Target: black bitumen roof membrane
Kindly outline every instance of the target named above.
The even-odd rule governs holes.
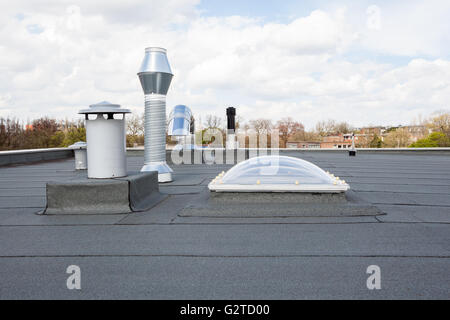
[[[14,166],[0,167],[0,299],[7,299],[80,299],[123,298],[174,299],[266,299],[355,298],[372,299],[411,298],[420,299],[431,298],[450,299],[450,156],[445,153],[361,153],[351,158],[345,153],[292,151],[283,154],[305,159],[347,181],[352,188],[349,195],[374,212],[365,214],[327,214],[295,215],[280,204],[279,210],[292,213],[276,215],[277,204],[262,205],[261,214],[253,207],[235,203],[231,208],[219,201],[209,213],[205,200],[208,196],[207,184],[220,172],[232,165],[170,165],[174,169],[173,182],[160,185],[160,191],[169,196],[150,210],[138,213],[109,215],[64,215],[48,216],[35,214],[45,207],[45,184],[49,181],[65,181],[76,176],[73,159]],[[77,264],[82,272],[81,290],[68,290],[66,286],[66,267]],[[381,270],[381,290],[367,290],[368,265],[379,265]],[[128,171],[139,171],[144,158],[129,156]]]

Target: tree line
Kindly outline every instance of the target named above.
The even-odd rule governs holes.
[[[273,131],[277,130],[279,137],[280,147],[286,147],[287,141],[300,142],[322,142],[326,137],[335,136],[340,136],[351,133],[357,135],[356,147],[363,148],[390,148],[413,147],[450,147],[450,112],[441,111],[419,121],[415,125],[409,126],[400,126],[383,129],[383,132],[367,134],[365,128],[357,128],[346,122],[339,122],[332,119],[318,121],[314,128],[310,130],[306,130],[303,124],[290,117],[286,117],[278,121],[274,122],[269,119],[260,118],[245,122],[242,117],[238,117],[236,123],[236,127],[246,135],[252,130],[257,136],[264,135],[268,136],[268,142]],[[204,131],[210,128],[216,128],[222,131],[225,136],[226,131],[224,125],[225,121],[216,116],[208,115],[204,124]],[[249,145],[246,140],[246,147]]]
[[[267,147],[271,147],[270,143],[272,134],[277,133],[280,147],[286,147],[288,141],[297,141],[320,142],[330,136],[337,136],[352,133],[359,135],[356,147],[366,147],[375,148],[390,147],[394,148],[403,147],[450,147],[450,112],[439,112],[419,122],[414,128],[417,132],[411,132],[411,127],[388,127],[383,134],[361,134],[362,130],[355,128],[347,122],[339,122],[332,120],[319,121],[313,129],[307,131],[302,123],[289,116],[275,122],[269,119],[261,118],[246,121],[238,115],[236,119],[236,127],[238,131],[246,136],[245,147],[250,146],[249,135],[254,132],[258,140],[261,136],[267,136]],[[86,132],[83,120],[58,120],[47,117],[41,117],[25,124],[14,118],[0,118],[0,150],[9,150],[43,148],[66,147],[78,141],[86,141]],[[142,146],[144,142],[144,115],[135,114],[127,118],[127,134],[126,139],[128,147]],[[223,142],[226,138],[226,119],[211,115],[207,115],[203,123],[197,123],[196,128],[204,127],[195,133],[203,140],[197,139],[198,144],[206,145],[211,144],[202,133],[209,129],[217,129],[223,136]],[[176,143],[167,135],[167,143]]]
[[[26,124],[21,123],[18,119],[12,118],[0,118],[0,150],[13,150],[26,149],[45,148],[66,147],[78,141],[86,141],[86,133],[83,121],[68,121],[70,120],[59,121],[47,117],[43,117],[34,120]]]

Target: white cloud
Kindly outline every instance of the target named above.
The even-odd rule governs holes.
[[[367,10],[368,16],[367,23],[370,27],[365,30],[361,28],[361,39],[364,46],[369,49],[378,52],[391,54],[411,56],[422,55],[430,56],[434,57],[444,55],[448,55],[450,35],[443,30],[450,30],[450,2],[446,0],[429,0],[425,1],[417,0],[412,0],[407,2],[399,1],[390,1],[378,6],[369,6]]]
[[[366,24],[368,29],[373,30],[380,30],[381,28],[381,11],[379,7],[375,5],[372,5],[368,7],[366,11],[367,15],[367,22]]]
[[[437,30],[432,37],[403,37],[407,29],[393,24],[394,18],[402,16],[396,8],[381,6],[380,28],[368,29],[366,25],[366,11],[334,10],[317,10],[286,23],[263,22],[256,17],[201,17],[196,8],[197,0],[141,1],[20,1],[0,6],[0,116],[10,115],[25,119],[45,115],[74,118],[79,109],[103,100],[119,103],[136,111],[143,110],[143,95],[136,75],[145,47],[153,45],[166,47],[175,76],[168,97],[168,107],[181,103],[189,105],[196,115],[211,113],[224,117],[225,106],[235,105],[239,114],[247,119],[262,117],[275,119],[290,115],[310,127],[326,117],[349,121],[357,125],[376,123],[396,124],[413,120],[419,113],[426,114],[438,109],[447,109],[450,96],[450,62],[439,54],[445,49],[434,40],[445,38],[445,31]],[[406,52],[413,57],[408,65],[400,66],[372,61],[368,58],[358,63],[347,60],[345,56],[362,47],[368,50],[390,54]],[[420,5],[412,1],[412,12],[408,11],[407,17],[418,17]],[[414,54],[422,52],[435,55],[424,58],[414,58]],[[365,22],[360,24],[353,18],[359,13]],[[425,21],[417,25],[433,30]],[[436,23],[440,26],[446,23],[438,19]],[[411,28],[416,28],[416,23],[409,23]],[[418,50],[430,43],[429,48]]]

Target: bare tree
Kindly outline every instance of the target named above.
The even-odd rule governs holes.
[[[258,119],[254,120],[250,120],[249,123],[250,128],[254,130],[254,132],[256,135],[256,140],[257,146],[262,147],[267,147],[268,138],[267,136],[271,134],[271,130],[273,126],[272,121],[268,119]]]
[[[316,125],[316,131],[321,137],[332,135],[344,134],[352,132],[353,130],[352,126],[346,122],[339,122],[339,123],[334,120],[330,119],[323,121],[319,121]]]
[[[327,136],[333,133],[336,125],[336,123],[334,120],[328,119],[330,120],[323,121],[319,121],[316,125],[316,130],[318,134],[322,136],[322,137]]]
[[[236,118],[235,122],[236,130],[240,129],[241,127],[242,124],[243,126],[244,122],[244,118],[241,116],[237,115]]]
[[[352,126],[346,122],[338,122],[340,123],[336,123],[334,127],[334,134],[344,134],[352,132],[353,130]]]
[[[128,147],[134,147],[138,145],[144,145],[144,137],[145,117],[143,113],[139,115],[135,114],[128,118],[126,123],[127,127],[127,131],[126,142]],[[166,142],[167,140],[167,131],[166,133]]]
[[[322,141],[322,139],[323,137],[316,132],[314,131],[298,131],[298,132],[292,135],[291,139],[292,139],[295,141],[304,141],[317,142]]]
[[[222,126],[222,120],[221,118],[214,115],[207,115],[205,121],[205,128],[221,128]]]
[[[281,119],[277,123],[276,128],[278,129],[280,138],[280,142],[282,143],[282,147],[286,147],[286,144],[289,138],[299,132],[304,132],[304,127],[301,123],[296,121],[290,117],[289,117]]]
[[[257,135],[270,133],[271,130],[273,126],[272,121],[268,119],[258,119],[254,120],[250,120],[249,124],[255,131]]]
[[[397,148],[408,147],[411,143],[412,142],[411,135],[406,128],[399,128],[398,129],[390,131],[388,134],[384,139],[384,144],[386,147]]]
[[[442,111],[438,112],[435,116],[430,119],[429,120],[427,126],[434,131],[439,131],[443,133],[448,137],[450,137],[450,112],[446,112]]]
[[[132,115],[132,116],[128,118],[126,122],[127,128],[127,133],[132,136],[139,136],[144,134],[144,114],[139,115],[135,114]]]

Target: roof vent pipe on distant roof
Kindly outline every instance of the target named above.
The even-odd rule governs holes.
[[[356,156],[356,152],[355,143],[355,136],[353,132],[352,137],[352,143],[351,147],[349,151],[349,156]]]
[[[226,109],[227,121],[227,129],[228,131],[232,130],[234,134],[235,129],[235,120],[236,110],[234,107],[230,107]]]
[[[168,182],[172,181],[172,169],[166,164],[166,140],[165,136],[166,124],[166,97],[173,75],[166,54],[166,49],[155,47],[150,47],[145,49],[145,55],[138,74],[145,96],[145,140],[144,165],[140,171],[158,171],[158,182]]]
[[[236,128],[235,121],[236,110],[234,107],[230,107],[226,109],[227,121],[227,133],[226,148],[229,149],[236,149],[237,147],[235,132]]]

